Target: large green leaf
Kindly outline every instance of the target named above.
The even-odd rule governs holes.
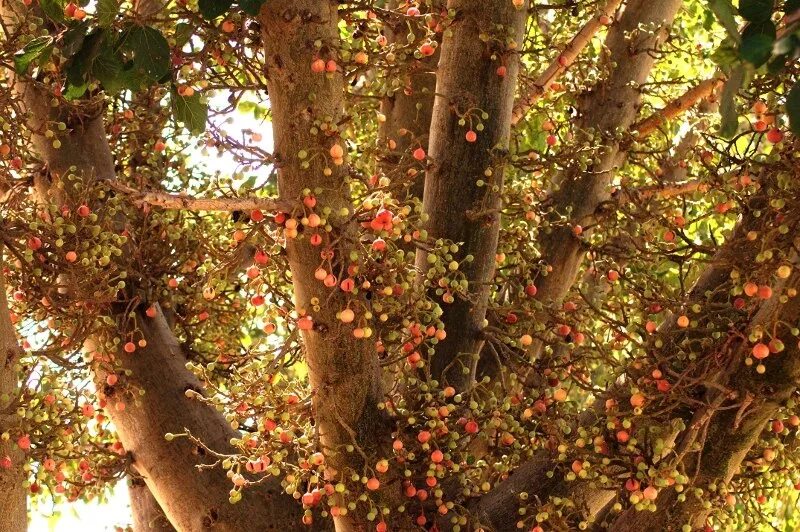
[[[105,45],[105,30],[97,29],[87,36],[82,42],[81,48],[73,55],[68,64],[67,69],[67,80],[69,85],[79,86],[88,84],[88,76],[94,62]]]
[[[59,51],[66,58],[70,58],[77,53],[82,47],[88,31],[89,25],[87,21],[83,21],[72,27],[64,33]]]
[[[787,115],[789,119],[791,130],[796,135],[800,135],[800,81],[798,81],[790,91],[787,96],[785,106]]]
[[[205,131],[208,115],[208,105],[202,101],[199,94],[194,94],[188,97],[181,96],[173,89],[171,95],[173,112],[175,119],[179,122],[183,123],[188,131],[193,134],[199,134]]]
[[[59,0],[40,0],[39,5],[47,17],[56,22],[62,22],[65,20],[64,15],[64,9],[66,2]]]
[[[51,53],[54,40],[52,36],[42,36],[34,39],[24,46],[23,49],[16,53],[13,58],[16,73],[21,74],[25,73],[30,65],[36,60]]]
[[[214,19],[224,14],[229,11],[233,3],[233,0],[199,0],[198,5],[200,11],[203,16],[208,19]]]
[[[133,26],[123,35],[120,48],[133,54],[133,68],[151,81],[158,82],[170,72],[170,48],[166,39],[160,31],[148,26]]]
[[[118,53],[110,48],[104,48],[94,61],[91,74],[102,86],[105,91],[112,94],[126,89],[135,90],[139,89],[142,85],[146,85],[146,79],[129,65],[125,65]]]
[[[720,131],[720,135],[726,138],[732,137],[738,129],[738,114],[736,110],[735,98],[738,92],[743,87],[745,76],[745,68],[742,64],[732,70],[723,88],[720,101],[720,112],[721,118]]]
[[[774,7],[774,0],[740,0],[739,5],[739,13],[747,20],[753,22],[764,22],[770,19],[773,13]]]
[[[721,23],[731,37],[738,43],[740,40],[738,25],[735,19],[735,10],[730,0],[709,0],[709,6]]]
[[[119,11],[119,0],[97,0],[97,18],[100,25],[104,27],[109,27],[116,17]]]
[[[742,41],[739,48],[741,58],[751,63],[756,67],[759,67],[768,61],[772,54],[772,51],[776,36],[776,30],[775,26],[771,21],[760,23],[750,23],[745,29],[742,34]]]

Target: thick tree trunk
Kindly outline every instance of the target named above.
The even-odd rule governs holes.
[[[429,146],[429,167],[426,175],[423,208],[429,218],[426,226],[432,238],[449,240],[459,245],[459,250],[453,257],[469,284],[468,293],[463,297],[457,295],[453,303],[441,302],[446,338],[437,344],[431,364],[433,378],[462,389],[471,381],[482,344],[481,334],[487,309],[490,285],[495,269],[495,259],[500,227],[501,192],[503,187],[504,163],[510,137],[511,120],[519,63],[516,47],[521,46],[527,14],[527,3],[519,9],[506,0],[480,2],[450,0],[447,7],[457,14],[442,43]],[[416,265],[421,274],[438,277],[446,272],[447,262],[439,272],[428,265],[428,253],[421,250],[417,252]],[[486,41],[480,38],[484,32],[495,38]],[[507,67],[504,75],[497,74],[500,66]],[[485,127],[482,131],[474,131],[479,122]],[[469,131],[476,135],[475,139],[466,137]],[[458,124],[463,117],[467,125]]]
[[[284,492],[277,478],[245,490],[241,502],[231,505],[228,500],[233,484],[220,467],[200,470],[197,465],[215,462],[218,458],[206,455],[206,451],[183,437],[167,443],[163,436],[168,433],[179,434],[188,431],[208,448],[219,453],[236,454],[229,441],[239,436],[213,407],[187,397],[186,390],[202,393],[203,386],[194,375],[185,368],[186,360],[162,313],[151,319],[139,310],[136,323],[148,345],[131,355],[122,353],[116,355],[125,370],[133,371],[130,378],[121,378],[121,384],[141,389],[146,392],[119,412],[115,407],[117,399],[113,388],[105,387],[105,396],[109,404],[109,411],[123,445],[132,454],[133,465],[175,528],[184,531],[204,530],[212,527],[216,530],[237,531],[255,527],[266,530],[282,530],[300,526],[302,511],[296,501]],[[103,374],[99,372],[97,381],[102,382]]]
[[[0,440],[0,460],[10,459],[10,464],[0,464],[0,532],[24,532],[27,528],[27,493],[23,483],[27,476],[23,469],[26,458],[16,444],[16,437],[11,438],[7,441]],[[9,410],[9,405],[13,404],[19,392],[19,376],[15,368],[20,354],[20,349],[12,322],[7,300],[6,288],[3,273],[3,246],[0,242],[0,433],[10,431],[13,436],[15,413],[13,408]]]
[[[174,532],[174,528],[170,523],[164,512],[150,491],[143,479],[139,478],[131,478],[128,482],[128,489],[132,515],[134,532]]]
[[[278,186],[281,200],[300,204],[306,190],[313,192],[317,201],[317,209],[334,229],[329,233],[321,231],[324,241],[321,246],[312,246],[307,235],[313,231],[306,227],[297,238],[287,238],[286,246],[294,287],[294,301],[298,314],[311,316],[314,326],[302,334],[313,393],[314,413],[327,463],[344,481],[354,474],[363,474],[364,460],[360,451],[375,457],[377,448],[388,441],[389,431],[377,406],[383,399],[378,356],[372,339],[354,337],[354,328],[369,307],[365,294],[348,293],[336,287],[329,289],[314,276],[321,263],[320,252],[327,249],[333,253],[329,272],[344,280],[353,253],[359,249],[358,226],[352,218],[353,207],[346,178],[346,164],[330,160],[329,153],[332,146],[347,148],[339,127],[344,111],[345,84],[341,72],[317,73],[312,71],[312,62],[319,58],[327,62],[337,60],[339,39],[337,3],[329,0],[273,0],[265,4],[260,17],[266,54],[268,85],[278,168]],[[360,530],[364,528],[358,511],[335,518],[336,530]],[[354,323],[343,323],[336,315],[347,308],[355,311]],[[347,493],[340,502],[342,507],[355,496]],[[301,159],[302,150],[318,156]],[[346,451],[348,444],[358,448],[353,452]],[[315,41],[322,47],[315,50]]]

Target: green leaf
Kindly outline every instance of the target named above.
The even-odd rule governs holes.
[[[199,94],[194,94],[188,97],[181,96],[173,89],[171,95],[174,118],[179,122],[183,123],[187,130],[193,134],[200,134],[205,131],[208,115],[208,105],[202,101]]]
[[[94,61],[92,68],[91,75],[100,83],[106,92],[113,94],[125,89],[135,90],[146,84],[146,79],[140,75],[131,67],[126,67],[119,54],[110,48],[104,48]]]
[[[739,13],[747,20],[753,22],[764,22],[770,19],[773,13],[774,7],[774,0],[740,0],[739,5]]]
[[[68,64],[67,69],[67,80],[70,85],[78,86],[87,84],[88,80],[88,75],[92,68],[93,63],[100,53],[105,43],[105,34],[103,29],[97,29],[85,38],[82,42],[81,48],[73,55]]]
[[[54,41],[53,37],[49,36],[41,36],[32,40],[24,46],[22,50],[18,51],[13,58],[15,67],[14,69],[17,74],[22,74],[26,72],[28,68],[36,59],[49,54],[52,50],[52,45]]]
[[[790,123],[790,128],[795,135],[800,135],[800,81],[797,81],[786,97],[785,109]]]
[[[193,28],[191,24],[185,23],[178,23],[175,29],[174,38],[176,42],[176,48],[180,49],[187,43],[188,43],[193,33]]]
[[[742,59],[751,63],[757,68],[767,62],[771,56],[774,42],[776,37],[776,30],[775,25],[769,21],[762,23],[750,23],[743,32],[739,52]]]
[[[63,93],[63,97],[68,100],[74,100],[80,98],[86,91],[88,87],[87,83],[76,85],[68,83],[66,89]]]
[[[709,0],[709,6],[721,23],[731,37],[738,43],[740,40],[738,25],[735,19],[735,10],[730,0]]]
[[[170,60],[170,48],[166,39],[160,31],[148,26],[132,26],[122,38],[121,48],[133,54],[133,68],[152,81],[157,82],[169,74],[171,65]]]
[[[110,27],[119,12],[119,0],[98,0],[97,5],[97,18],[100,25],[104,27]]]
[[[40,0],[39,4],[46,16],[55,22],[64,22],[64,12],[65,2],[58,0]]]
[[[239,0],[238,4],[244,12],[250,15],[255,16],[259,14],[261,8],[265,2],[265,0]]]
[[[738,129],[738,114],[736,110],[735,98],[738,92],[743,85],[745,76],[745,69],[743,65],[739,65],[731,71],[728,79],[723,88],[720,101],[720,112],[721,118],[720,131],[720,135],[725,138],[730,138],[735,134]]]
[[[89,28],[88,22],[83,21],[67,30],[63,37],[60,52],[65,58],[70,58],[80,50],[86,37],[88,28]]]
[[[233,0],[199,0],[198,5],[201,14],[207,19],[214,19],[229,11],[233,3]]]

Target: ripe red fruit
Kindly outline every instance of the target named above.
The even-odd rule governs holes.
[[[780,129],[774,128],[767,132],[766,138],[769,142],[774,144],[782,141],[784,137],[783,133]]]
[[[317,59],[312,62],[311,67],[312,72],[317,73],[321,73],[325,71],[325,61],[321,59]]]
[[[507,74],[507,67],[502,65],[497,68],[496,73],[501,78],[506,76]]]
[[[476,142],[477,138],[477,133],[472,130],[468,130],[465,136],[466,140],[466,141],[472,143]]]
[[[415,160],[421,161],[425,159],[426,157],[426,153],[425,151],[421,146],[413,151],[413,156]]]
[[[465,431],[469,434],[475,434],[479,431],[479,427],[477,423],[473,420],[469,420],[464,426]]]
[[[78,215],[82,217],[88,217],[91,213],[91,212],[90,208],[86,205],[81,205],[77,210]]]
[[[760,360],[768,357],[770,353],[769,348],[766,344],[758,343],[753,346],[752,351],[753,357]]]
[[[531,284],[530,284],[525,287],[525,292],[529,297],[533,297],[537,295],[538,289],[535,285]]]

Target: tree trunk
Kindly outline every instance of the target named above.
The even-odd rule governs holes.
[[[3,270],[3,246],[0,242],[0,433],[10,432],[12,436],[7,442],[0,439],[0,460],[10,459],[10,464],[0,464],[0,532],[24,532],[27,528],[27,492],[23,484],[27,476],[22,468],[27,458],[16,444],[16,438],[13,430],[16,416],[14,409],[6,410],[14,402],[19,392],[19,376],[16,370],[17,360],[21,353],[8,306]]]
[[[559,216],[566,216],[568,221],[554,226],[541,237],[542,262],[553,267],[552,271],[536,280],[539,299],[559,303],[573,285],[581,265],[584,251],[581,239],[573,233],[573,227],[592,225],[599,206],[610,198],[610,182],[625,158],[625,152],[620,143],[620,136],[633,125],[639,115],[641,95],[639,87],[648,79],[656,58],[652,51],[665,41],[669,27],[682,3],[680,0],[631,0],[626,6],[620,19],[611,27],[606,42],[611,62],[616,65],[607,79],[601,82],[588,94],[581,108],[580,129],[588,131],[588,136],[582,130],[576,134],[598,147],[595,161],[586,168],[575,166],[568,169],[553,197],[553,212]],[[539,344],[532,352],[536,355],[542,350]]]
[[[738,401],[748,393],[764,399],[754,403],[751,416],[735,430],[732,418],[737,411],[722,411],[714,416],[705,441],[714,443],[702,447],[703,460],[711,471],[715,467],[717,473],[708,473],[704,483],[727,478],[720,471],[733,475],[767,421],[797,386],[797,376],[800,371],[800,349],[784,330],[786,346],[793,346],[778,357],[763,376],[756,374],[754,368],[742,365],[744,354],[731,355],[740,365],[709,379],[724,379],[719,384],[738,391]],[[529,500],[538,500],[545,504],[550,497],[569,497],[580,511],[570,526],[575,526],[580,519],[591,522],[601,516],[601,512],[618,494],[613,490],[605,489],[593,482],[578,481],[568,482],[558,468],[556,453],[541,449],[506,480],[473,504],[474,512],[491,530],[506,530],[514,526],[518,518],[517,510],[520,506],[519,494],[526,491]],[[768,192],[763,192],[749,202],[733,234],[720,248],[687,295],[686,307],[700,304],[714,307],[728,298],[732,271],[749,272],[754,266],[752,259],[765,243],[747,238],[748,233],[768,234],[770,218],[760,215],[767,206]],[[664,516],[655,517],[651,512],[627,511],[611,526],[611,530],[668,530],[654,527],[654,523],[667,523],[667,515],[675,514],[694,523],[705,520],[707,513],[700,501],[690,499],[676,507],[677,494],[673,489],[661,490],[657,503],[659,508],[666,508]],[[677,325],[674,317],[662,325],[658,333],[664,344],[656,351],[656,358],[668,359],[682,342],[701,340],[707,337],[701,324],[696,331],[684,332]],[[751,328],[758,324],[770,329],[779,308],[777,294],[768,302],[748,324]],[[607,423],[605,412],[591,410],[583,411],[575,426],[589,428]],[[782,323],[794,324],[800,316],[800,298],[796,297],[780,311]],[[769,246],[775,249],[789,249],[794,236],[793,231],[783,234],[777,233]],[[613,388],[595,402],[601,406],[608,397],[627,402],[627,396],[616,397],[618,389]],[[687,430],[680,434],[676,431],[665,436],[664,440],[679,441],[692,433]],[[681,417],[688,423],[695,412],[685,409]],[[719,344],[704,348],[703,353],[716,353]],[[720,317],[711,312],[706,314],[710,320]],[[705,397],[702,402],[711,404],[713,397]],[[796,275],[789,280],[793,285],[799,282]],[[685,470],[692,471],[692,465],[686,465]]]
[[[384,400],[379,362],[373,339],[354,337],[354,328],[369,308],[365,294],[354,292],[350,295],[337,287],[328,288],[314,276],[322,263],[320,252],[327,249],[334,254],[327,271],[342,281],[346,278],[351,254],[359,251],[358,226],[352,218],[353,211],[344,161],[330,161],[329,152],[335,144],[347,151],[339,124],[344,114],[345,83],[340,72],[314,73],[311,64],[319,58],[327,62],[337,60],[339,39],[337,3],[329,0],[273,0],[265,4],[260,16],[266,53],[268,86],[278,167],[278,189],[282,200],[299,204],[307,190],[315,195],[318,211],[333,228],[331,232],[319,231],[324,240],[321,246],[311,245],[309,236],[314,230],[306,227],[296,238],[287,237],[286,248],[294,286],[294,302],[299,315],[309,315],[313,320],[313,327],[302,334],[313,394],[314,413],[327,463],[343,481],[353,474],[363,474],[364,456],[375,456],[379,447],[388,440],[389,432],[377,404]],[[338,531],[364,529],[357,513],[334,517]],[[342,323],[337,314],[348,308],[355,312],[354,323]],[[345,493],[339,506],[354,498],[353,494]],[[300,152],[305,151],[319,156],[301,159]],[[353,445],[356,452],[347,452],[347,445]],[[321,49],[314,49],[314,42],[321,43]]]
[[[132,515],[134,532],[174,532],[174,528],[170,523],[164,512],[150,491],[143,479],[139,478],[131,478],[128,482],[128,489]]]
[[[385,173],[410,184],[409,196],[422,200],[424,187],[425,173],[417,168],[419,163],[410,155],[417,146],[428,152],[428,137],[433,109],[437,78],[436,70],[440,55],[440,47],[436,47],[435,54],[410,62],[409,72],[400,78],[405,82],[400,86],[392,86],[388,88],[390,92],[381,101],[381,112],[385,118],[380,127],[379,135],[382,149],[389,151],[381,162],[381,166]],[[395,24],[388,24],[386,34],[388,44],[406,45],[409,25],[419,41],[425,36],[424,18],[420,17],[409,23],[399,18]],[[444,0],[435,0],[427,12],[437,14],[444,4]],[[395,10],[400,2],[395,0],[392,6]],[[409,64],[402,61],[397,61],[401,64]]]
[[[447,239],[459,245],[459,251],[452,256],[469,285],[467,293],[448,304],[440,299],[443,311],[441,318],[448,336],[438,343],[430,365],[433,378],[462,390],[470,383],[482,344],[481,332],[484,327],[490,286],[495,270],[495,259],[500,227],[501,195],[519,64],[516,48],[521,45],[527,16],[527,3],[518,9],[508,0],[478,2],[451,0],[447,8],[456,11],[456,16],[442,43],[429,146],[429,167],[426,175],[423,208],[428,217],[426,227],[432,239]],[[440,277],[447,272],[449,259],[440,267],[431,268],[426,251],[419,250],[416,259],[417,269],[432,278]],[[495,38],[485,41],[480,38],[486,32]],[[497,74],[500,66],[507,67],[504,75]],[[480,122],[486,127],[481,131],[474,131]],[[467,125],[458,125],[462,117]]]

